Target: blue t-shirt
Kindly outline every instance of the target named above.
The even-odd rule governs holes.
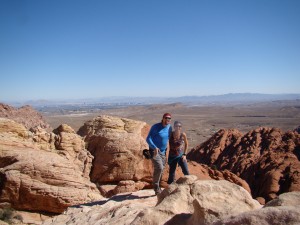
[[[170,124],[163,126],[162,123],[157,123],[152,126],[146,139],[146,140],[148,144],[151,149],[159,148],[162,153],[165,153],[167,147],[171,132],[172,132],[172,128]]]

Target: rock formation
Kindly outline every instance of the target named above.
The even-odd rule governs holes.
[[[142,150],[148,147],[145,138],[149,130],[149,126],[147,126],[145,122],[137,121],[123,118],[107,116],[99,116],[90,121],[87,122],[79,129],[78,134],[84,137],[84,139],[87,144],[87,148],[92,154],[94,158],[92,170],[90,175],[93,182],[100,184],[117,184],[121,181],[131,180],[136,182],[140,181],[145,183],[146,185],[151,183],[152,175],[152,166],[151,161],[143,158],[142,154]]]
[[[140,212],[131,224],[208,224],[220,219],[224,218],[230,214],[235,215],[262,207],[257,201],[253,200],[250,194],[245,190],[239,186],[224,180],[220,181],[210,180],[198,180],[196,176],[191,175],[180,178],[175,184],[172,184],[161,193],[158,197],[158,202],[156,207],[146,209]]]
[[[91,174],[91,180],[99,185],[102,195],[108,197],[126,191],[136,191],[145,188],[151,187],[152,183],[152,174],[153,170],[151,160],[143,159],[142,150],[149,147],[145,140],[150,128],[146,123],[129,119],[109,116],[99,116],[87,122],[80,128],[78,132],[84,139],[87,144],[87,149],[93,154],[94,158]],[[215,180],[225,179],[240,185],[250,192],[250,189],[247,183],[235,175],[228,171],[221,171],[214,170],[204,165],[201,165],[195,162],[189,162],[190,173],[196,175],[200,178],[205,179],[217,179]],[[162,186],[167,187],[168,166],[166,166],[162,180]],[[176,174],[176,179],[184,175],[179,171]]]
[[[11,106],[1,103],[0,104],[0,117],[4,118],[11,119],[19,123],[24,125],[27,129],[33,128],[38,126],[44,129],[50,129],[50,126],[45,120],[41,114],[28,105],[23,106],[19,108],[15,108]]]
[[[42,225],[56,225],[75,224],[79,225],[86,224],[104,224],[123,225],[130,224],[139,212],[146,208],[154,207],[157,203],[157,199],[155,195],[153,190],[142,190],[132,193],[124,193],[116,195],[108,199],[104,199],[100,201],[79,205],[75,207],[70,207],[64,212],[65,213],[47,220]]]
[[[222,170],[226,169],[234,173],[243,179],[247,181],[251,189],[253,198],[264,198],[267,202],[277,197],[279,194],[292,191],[300,191],[300,161],[300,135],[296,132],[289,132],[283,133],[280,129],[272,128],[259,128],[244,135],[235,129],[227,130],[222,129],[213,136],[207,141],[189,152],[188,158],[197,162],[206,164],[217,169]]]
[[[226,181],[203,180],[199,180],[194,175],[181,178],[164,190],[157,198],[154,194],[154,190],[144,190],[131,193],[125,193],[116,195],[109,199],[88,204],[80,205],[76,207],[69,207],[67,211],[63,214],[50,219],[44,222],[44,225],[81,224],[114,224],[118,225],[135,224],[188,224],[192,225],[197,224],[210,224],[219,220],[221,221],[231,215],[238,215],[244,212],[248,212],[263,207],[255,200],[253,200],[248,192],[239,186]]]
[[[72,129],[66,125],[62,125],[56,130],[56,134],[52,133],[50,134],[40,128],[36,129],[36,134],[28,130],[22,125],[8,119],[0,118],[0,178],[1,182],[0,191],[0,203],[9,203],[12,208],[20,210],[52,212],[55,213],[61,213],[69,206],[101,199],[102,197],[94,184],[89,181],[89,174],[92,160],[92,156],[84,147],[84,143],[81,137],[76,134]]]
[[[258,210],[249,211],[236,216],[230,216],[222,220],[212,223],[215,225],[226,225],[243,224],[247,225],[258,224],[279,224],[277,225],[284,224],[300,224],[300,213],[299,209],[300,203],[300,192],[289,192],[280,195],[276,198],[267,203],[262,209]]]

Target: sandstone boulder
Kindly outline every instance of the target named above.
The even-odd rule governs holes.
[[[295,225],[300,224],[300,213],[299,208],[295,207],[287,206],[283,206],[279,207],[274,207],[264,208],[260,210],[256,210],[244,213],[236,216],[232,216],[216,222],[211,225],[241,225],[239,224],[248,225],[258,224],[261,225],[283,225],[281,224],[290,225]]]
[[[272,224],[278,225],[285,224],[289,225],[300,224],[300,209],[299,211],[300,203],[300,192],[289,192],[280,195],[275,199],[267,203],[263,208],[259,210],[255,210],[248,212],[246,212],[236,216],[230,216],[222,220],[215,222],[214,225],[231,225],[246,224],[244,225],[258,224],[267,225]]]
[[[152,166],[151,161],[143,158],[142,151],[143,149],[148,148],[145,138],[149,129],[145,122],[137,121],[123,118],[108,116],[99,116],[90,121],[87,122],[79,129],[78,134],[84,137],[84,139],[87,144],[87,149],[91,152],[94,157],[92,170],[90,175],[92,181],[101,185],[112,183],[117,183],[124,180],[141,181],[145,181],[151,184],[152,174]]]
[[[196,176],[190,175],[179,179],[175,184],[172,184],[161,193],[158,197],[157,207],[146,209],[139,213],[132,224],[208,224],[225,217],[229,214],[234,215],[244,212],[260,208],[262,207],[257,201],[252,199],[251,195],[245,190],[239,186],[224,180],[220,181],[210,180],[198,180]]]
[[[10,203],[11,207],[18,210],[39,211],[58,213],[62,212],[69,206],[100,199],[102,198],[95,184],[91,183],[88,176],[91,166],[92,157],[88,151],[83,148],[80,150],[75,147],[79,139],[81,148],[83,143],[80,137],[76,134],[72,133],[73,137],[76,135],[78,140],[65,146],[73,146],[74,153],[72,153],[72,148],[66,147],[67,148],[53,149],[54,143],[49,145],[50,149],[41,149],[39,140],[35,139],[36,135],[25,129],[24,125],[18,124],[11,120],[0,118],[0,178],[1,182],[0,191],[0,203]],[[55,138],[49,140],[57,140],[56,146],[63,146],[59,140],[65,140],[61,134],[56,135],[52,134]],[[51,135],[46,135],[46,137],[51,137]]]
[[[283,206],[300,206],[300,192],[289,192],[287,193],[281,194],[281,195],[274,199],[268,202],[264,207],[264,208],[268,207]]]

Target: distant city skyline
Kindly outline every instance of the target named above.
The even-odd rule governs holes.
[[[220,95],[230,93],[248,93],[279,94],[300,93],[300,0],[255,0],[249,1],[231,0],[151,1],[134,0],[124,1],[119,0],[111,1],[54,0],[50,1],[26,0],[0,0],[0,101],[12,101],[97,98],[113,96],[144,97],[170,97]]]

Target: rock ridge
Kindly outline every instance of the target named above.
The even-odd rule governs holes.
[[[298,182],[300,178],[300,135],[294,131],[283,132],[277,128],[269,128],[261,127],[244,134],[235,129],[221,129],[207,141],[193,149],[188,153],[188,158],[197,162],[206,164],[217,169],[222,170],[227,169],[246,181],[250,186],[253,198],[263,198],[267,201],[274,199],[281,193],[293,191],[300,191],[300,183]]]

